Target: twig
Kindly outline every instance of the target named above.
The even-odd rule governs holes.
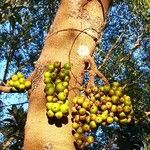
[[[0,92],[10,93],[9,92],[11,91],[12,87],[6,86],[0,86]]]
[[[116,41],[109,50],[104,60],[103,59],[103,63],[98,67],[98,70],[102,68],[100,67],[103,67],[109,59],[111,55],[113,50],[117,47],[120,40],[123,34],[123,32],[118,38]]]
[[[96,75],[95,74],[101,79],[106,83],[104,84],[109,84],[109,83],[107,79],[104,75],[103,73],[102,73],[98,70],[96,65],[92,57],[91,56],[87,56],[84,60],[84,62],[88,62],[90,64],[90,68],[91,72],[90,70],[91,77],[93,81],[93,77],[92,76]]]

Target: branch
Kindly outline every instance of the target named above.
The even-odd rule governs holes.
[[[117,43],[119,43],[121,38],[123,34],[123,32],[118,38],[116,41],[109,50],[104,60],[103,59],[103,63],[98,67],[98,70],[102,68],[107,62],[109,59],[111,55],[113,50],[120,44]]]
[[[0,86],[0,92],[10,93],[9,92],[11,91],[12,87],[6,86]]]

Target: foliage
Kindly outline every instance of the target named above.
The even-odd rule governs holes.
[[[22,148],[23,144],[24,133],[24,129],[26,118],[26,113],[23,108],[22,106],[18,107],[18,109],[16,105],[11,105],[13,106],[9,109],[8,110],[8,114],[9,116],[7,118],[3,119],[1,126],[1,129],[0,129],[4,139],[3,138],[3,143],[1,143],[1,147],[4,149],[8,149],[9,148],[10,150],[13,149],[18,150]]]

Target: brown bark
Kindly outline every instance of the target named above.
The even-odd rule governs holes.
[[[29,108],[27,118],[25,129],[24,150],[39,150],[43,149],[58,150],[74,150],[75,148],[73,142],[74,140],[72,135],[71,120],[71,115],[69,115],[67,124],[63,124],[59,127],[54,124],[50,125],[46,116],[46,112],[45,103],[46,103],[44,91],[43,73],[46,69],[45,67],[49,62],[60,61],[63,63],[70,61],[72,64],[70,86],[70,88],[76,86],[77,81],[82,84],[82,76],[84,69],[84,58],[78,55],[77,51],[80,45],[83,45],[88,47],[90,51],[90,56],[94,51],[96,45],[96,41],[100,36],[101,31],[104,23],[104,18],[103,14],[107,12],[110,2],[109,0],[103,0],[104,13],[99,0],[62,0],[54,21],[47,36],[44,47],[35,67],[35,71],[33,72],[31,77],[32,83],[32,88],[30,92]],[[70,89],[69,96],[70,101],[75,95],[74,91]],[[74,77],[78,77],[77,79]]]

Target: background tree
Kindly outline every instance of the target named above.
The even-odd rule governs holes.
[[[149,46],[148,37],[149,27],[144,24],[149,19],[144,19],[144,23],[136,16],[131,13],[128,7],[125,3],[118,3],[113,4],[108,18],[108,23],[104,31],[103,37],[100,44],[97,48],[98,49],[96,53],[94,53],[95,60],[98,66],[102,64],[99,68],[106,76],[109,81],[119,80],[121,83],[126,85],[126,91],[133,99],[135,116],[133,124],[125,128],[115,130],[115,134],[110,135],[110,137],[116,135],[118,140],[114,143],[118,143],[118,146],[123,149],[125,142],[121,142],[126,140],[129,144],[128,148],[132,150],[135,142],[135,145],[140,144],[136,148],[143,146],[140,141],[144,141],[145,144],[148,143],[149,138],[149,134],[147,133],[149,120],[148,121],[149,101],[149,96],[148,92],[149,88],[148,81],[148,74],[149,70],[148,65],[148,52]],[[2,56],[6,55],[8,62],[14,62],[10,65],[15,67],[15,60],[23,61],[22,62],[24,65],[24,61],[28,58],[25,54],[29,51],[29,55],[34,56],[28,59],[32,60],[27,63],[28,67],[24,70],[25,66],[21,65],[22,67],[20,68],[18,63],[18,67],[12,73],[16,71],[21,69],[25,73],[29,73],[34,66],[32,65],[29,69],[29,64],[32,64],[31,62],[37,59],[32,49],[36,49],[33,45],[36,45],[31,42],[31,46],[27,47],[29,50],[24,50],[23,46],[21,46],[20,53],[19,55],[19,49],[16,53],[16,56],[11,52],[16,50],[16,47],[13,50],[13,46],[24,43],[30,45],[29,43],[30,41],[25,42],[21,42],[21,41],[16,44],[13,43],[13,41],[18,41],[12,38],[12,45],[4,42],[10,35],[10,33],[16,33],[12,29],[12,32],[8,32],[7,37],[5,32],[3,31],[5,38],[2,42],[5,46],[4,45]],[[37,45],[38,45],[40,43],[44,36],[37,38],[33,28],[31,27],[33,31],[29,30],[34,40],[33,41],[37,40]],[[7,71],[12,70],[12,67],[8,68],[9,63],[5,72],[7,72],[4,79],[6,78],[6,75],[11,76]],[[100,146],[102,147],[104,139],[102,141],[98,141],[99,145],[94,146]],[[21,34],[18,38],[18,40],[22,40],[19,37],[25,36],[27,34]],[[28,19],[24,22],[28,23],[33,22]],[[96,79],[95,83],[101,84],[101,82]],[[138,5],[138,0],[136,6],[141,7],[144,5]],[[117,40],[119,36],[119,40],[116,45],[114,44]],[[24,13],[22,13],[20,18],[23,18]],[[39,36],[40,30],[38,33],[36,29],[37,36]],[[36,46],[38,51],[41,47]],[[13,28],[13,21],[10,21]],[[38,2],[39,6],[43,2]],[[7,16],[6,19],[4,17],[3,21],[7,20]],[[22,48],[25,52],[26,53],[22,53]],[[12,60],[8,59],[7,54],[11,59]],[[34,6],[32,2],[30,6]],[[149,8],[145,9],[145,13]],[[111,51],[111,47],[115,46]],[[106,58],[107,55],[109,59],[103,59]],[[24,28],[28,26],[25,24]],[[6,41],[10,43],[11,40]],[[98,135],[100,128],[97,132]],[[46,9],[46,12],[50,13]],[[34,14],[37,11],[33,11]],[[11,45],[11,48],[7,45]],[[8,49],[12,49],[10,52]],[[126,15],[121,15],[124,13]],[[41,23],[41,20],[38,21]],[[9,30],[3,29],[7,31]],[[11,57],[9,56],[11,53]],[[118,135],[122,135],[121,137]],[[132,4],[129,5],[133,6]],[[45,21],[42,22],[45,23]],[[110,141],[111,144],[111,138]]]

